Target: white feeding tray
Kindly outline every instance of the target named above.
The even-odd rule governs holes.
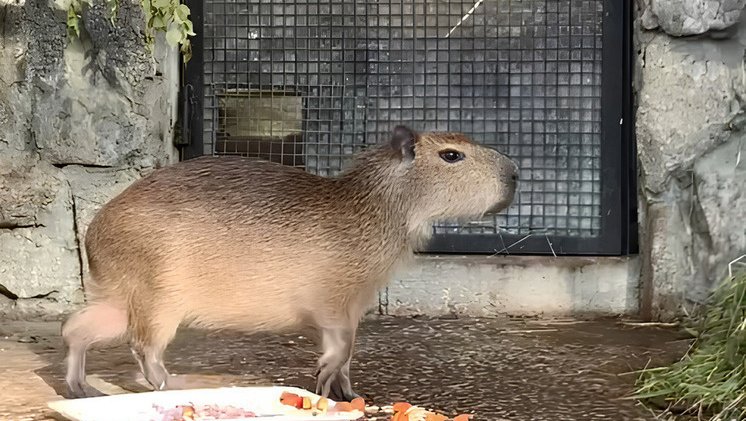
[[[157,408],[168,410],[178,406],[193,405],[198,407],[203,405],[230,406],[253,412],[256,417],[221,419],[227,421],[271,420],[276,421],[355,421],[365,416],[361,411],[341,412],[332,412],[314,415],[307,411],[300,411],[281,404],[279,400],[281,393],[286,392],[309,397],[314,404],[320,397],[302,389],[287,387],[231,387],[225,388],[178,390],[124,394],[90,398],[51,401],[47,406],[72,421],[164,421],[164,413]],[[334,405],[334,401],[329,401],[330,408]]]

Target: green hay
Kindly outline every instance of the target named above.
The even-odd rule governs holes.
[[[712,293],[706,314],[692,325],[697,337],[689,351],[681,360],[667,367],[645,368],[638,379],[634,398],[666,408],[671,412],[696,414],[700,417],[706,414],[713,421],[746,419],[746,271],[727,279]]]

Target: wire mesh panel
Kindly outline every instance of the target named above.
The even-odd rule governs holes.
[[[204,82],[202,94],[202,142],[204,154],[238,154],[268,159],[324,176],[337,175],[349,157],[367,145],[386,141],[391,129],[400,122],[421,131],[458,131],[511,156],[521,168],[520,191],[511,209],[464,225],[442,220],[433,227],[435,233],[453,236],[512,234],[516,239],[539,235],[583,239],[600,239],[605,213],[602,190],[603,157],[602,98],[605,47],[621,49],[622,45],[604,46],[604,21],[608,2],[601,0],[410,0],[388,1],[354,0],[277,1],[261,0],[205,0],[202,41]]]

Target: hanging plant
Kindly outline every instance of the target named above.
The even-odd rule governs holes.
[[[190,37],[196,35],[193,31],[193,24],[190,19],[190,9],[185,4],[181,4],[179,0],[140,0],[145,16],[145,37],[146,45],[152,53],[155,41],[155,33],[160,31],[165,33],[168,44],[173,47],[179,46],[185,64],[191,59],[192,54]],[[57,4],[62,8],[67,10],[67,29],[70,37],[80,37],[80,21],[84,6],[92,6],[92,0],[58,0]],[[119,0],[105,0],[113,26],[115,23],[119,8]]]
[[[142,6],[145,13],[146,27],[145,33],[147,45],[151,48],[154,44],[155,31],[160,31],[165,32],[167,43],[173,47],[179,45],[185,63],[189,61],[192,55],[190,37],[196,35],[193,31],[193,24],[189,18],[190,14],[190,9],[185,4],[181,4],[179,0],[141,0]]]

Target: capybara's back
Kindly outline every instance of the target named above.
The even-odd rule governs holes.
[[[157,389],[167,388],[168,374],[162,361],[163,352],[181,324],[249,332],[289,330],[304,327],[318,332],[325,352],[320,361],[317,392],[344,398],[355,396],[349,381],[349,362],[358,321],[395,268],[411,254],[412,248],[428,237],[433,219],[477,216],[494,209],[505,208],[513,199],[517,169],[509,159],[490,149],[481,147],[456,134],[417,134],[401,126],[394,131],[391,142],[364,152],[338,177],[320,177],[292,167],[262,161],[227,157],[202,157],[163,168],[138,181],[104,206],[87,229],[86,246],[92,280],[86,287],[88,306],[70,317],[62,328],[68,349],[68,384],[74,396],[97,394],[85,384],[85,351],[92,343],[128,340],[148,381]]]

